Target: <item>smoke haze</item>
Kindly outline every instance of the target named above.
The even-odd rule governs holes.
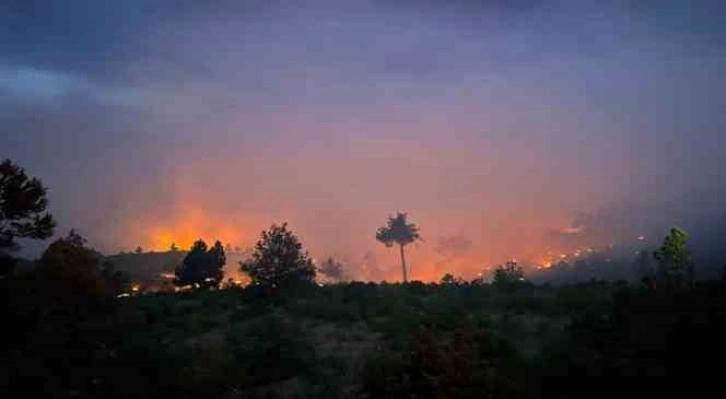
[[[726,49],[725,6],[717,1],[588,2],[584,1],[312,1],[290,6],[283,2],[172,1],[77,2],[12,0],[0,6],[0,156],[15,160],[49,187],[50,208],[59,222],[59,235],[76,226],[94,246],[109,253],[136,248],[166,250],[172,242],[186,248],[198,237],[248,248],[270,224],[287,221],[314,258],[340,258],[358,279],[400,279],[399,253],[374,241],[375,230],[395,211],[405,211],[420,228],[424,241],[406,248],[414,279],[435,280],[448,272],[467,277],[512,257],[538,263],[546,253],[644,239],[656,245],[675,223],[689,230],[703,259],[723,261],[725,166],[721,149],[726,125]],[[25,245],[30,257],[40,247]]]

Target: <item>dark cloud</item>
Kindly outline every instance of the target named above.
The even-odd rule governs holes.
[[[0,37],[4,37],[0,44],[1,54],[0,61],[16,66],[55,70],[61,72],[95,77],[101,79],[118,78],[122,73],[124,67],[134,57],[125,48],[125,42],[138,28],[133,22],[133,18],[125,9],[112,5],[116,3],[85,1],[68,2],[60,1],[19,1],[6,2],[0,9]]]
[[[71,91],[49,101],[39,101],[35,98],[21,98],[5,91],[0,91],[0,147],[4,148],[2,154],[29,168],[29,172],[42,178],[49,189],[50,206],[60,223],[59,230],[75,227],[95,237],[107,235],[103,247],[127,233],[125,227],[131,218],[144,217],[150,210],[156,212],[161,204],[169,203],[167,180],[162,166],[164,154],[155,135],[149,131],[148,116],[136,108],[100,102],[93,93]]]
[[[149,41],[149,34],[160,27],[185,25],[187,29],[199,29],[199,23],[213,22],[216,18],[227,20],[235,18],[241,23],[251,19],[266,18],[266,11],[274,8],[274,2],[250,1],[208,1],[132,0],[120,2],[103,2],[84,0],[70,2],[57,0],[11,0],[0,5],[0,62],[18,67],[33,67],[82,76],[88,79],[105,81],[126,82],[141,75],[148,79],[162,80],[183,75],[210,75],[210,68],[206,62],[193,55],[168,50]]]

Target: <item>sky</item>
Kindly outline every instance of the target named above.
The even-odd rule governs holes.
[[[467,277],[511,258],[543,264],[544,255],[645,237],[655,243],[676,223],[711,248],[725,248],[726,213],[721,209],[726,192],[723,150],[726,120],[726,6],[722,1],[452,0],[251,1],[129,0],[123,2],[12,0],[0,3],[0,158],[11,158],[45,183],[60,235],[75,227],[96,247],[108,254],[137,247],[163,251],[173,242],[184,248],[199,237],[249,248],[272,223],[287,222],[314,258],[336,257],[344,262],[358,279],[400,279],[399,254],[375,241],[375,230],[397,211],[407,212],[425,239],[407,249],[413,279],[436,280],[447,271]],[[40,244],[26,244],[26,253],[38,252]]]

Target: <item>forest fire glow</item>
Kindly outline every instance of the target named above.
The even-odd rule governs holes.
[[[344,263],[351,278],[361,281],[401,281],[400,259],[397,253],[375,241],[371,235],[379,223],[355,219],[359,214],[333,213],[334,221],[327,226],[294,206],[286,206],[275,214],[251,209],[246,210],[201,204],[212,204],[222,200],[216,196],[200,197],[191,192],[179,196],[190,198],[168,206],[167,211],[153,214],[140,223],[127,226],[127,237],[142,237],[141,241],[125,238],[125,247],[131,249],[141,246],[144,251],[165,252],[174,248],[180,251],[187,251],[197,239],[202,239],[210,246],[217,240],[221,241],[229,253],[224,278],[236,280],[244,277],[239,270],[239,263],[248,253],[263,231],[276,223],[288,222],[312,257],[326,259],[331,256]],[[491,269],[511,259],[511,254],[515,254],[522,264],[533,269],[548,269],[563,260],[580,258],[592,249],[585,247],[571,248],[546,242],[533,233],[526,236],[526,242],[521,242],[506,235],[492,236],[485,229],[471,228],[458,233],[467,244],[459,248],[451,244],[451,234],[435,235],[437,227],[452,222],[467,227],[467,219],[455,220],[459,215],[446,213],[434,214],[412,213],[413,219],[425,233],[426,241],[406,247],[412,281],[438,282],[446,272],[465,279],[475,279],[479,271]],[[538,231],[566,223],[566,218],[552,213],[544,213],[535,218]],[[508,225],[514,231],[531,227],[534,219],[509,218]],[[379,218],[385,221],[385,211]]]
[[[225,218],[211,212],[207,212],[200,208],[184,205],[172,220],[159,222],[153,225],[141,227],[146,233],[145,246],[149,249],[157,251],[167,251],[174,244],[178,249],[183,250],[189,249],[195,241],[202,239],[209,244],[217,240],[227,244],[236,245],[245,241],[250,235],[245,227],[234,223],[234,218]]]

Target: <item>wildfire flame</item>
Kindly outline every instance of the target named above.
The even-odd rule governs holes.
[[[149,226],[145,226],[141,229],[146,232],[145,247],[151,250],[162,251],[170,250],[172,243],[181,250],[189,249],[195,241],[201,238],[208,243],[218,240],[224,243],[233,243],[237,245],[244,243],[256,236],[247,224],[242,225],[233,218],[225,217],[206,211],[199,206],[184,205],[171,221],[157,221]]]

